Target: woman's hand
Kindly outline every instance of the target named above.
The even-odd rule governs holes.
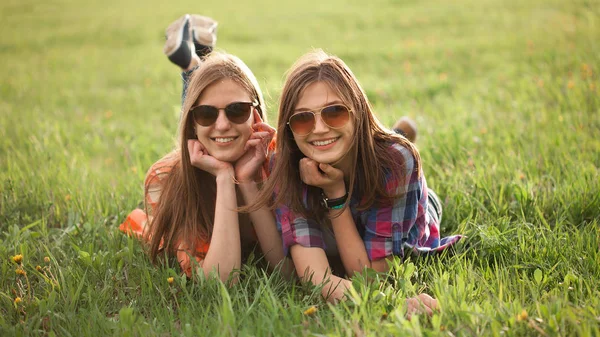
[[[338,198],[344,196],[346,192],[343,173],[342,171],[328,164],[321,164],[309,158],[306,157],[300,160],[299,167],[300,175],[301,179],[305,184],[321,188],[327,197],[332,198]]]
[[[274,135],[276,130],[267,124],[263,122],[256,108],[254,111],[254,119],[256,122],[253,126],[253,132],[246,144],[244,149],[246,152],[239,158],[234,167],[236,179],[241,182],[245,182],[252,181],[253,179],[259,171],[266,159],[268,147]]]
[[[226,174],[232,169],[232,165],[229,163],[221,161],[209,155],[206,149],[203,144],[199,141],[195,139],[188,139],[188,149],[192,166],[200,169],[210,173],[216,177],[222,174]]]
[[[429,316],[433,315],[433,311],[439,310],[438,301],[427,294],[423,293],[415,297],[410,298],[406,300],[407,304],[407,310],[406,317],[409,321],[413,314],[420,314],[425,313]]]

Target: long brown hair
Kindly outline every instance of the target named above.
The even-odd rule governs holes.
[[[189,111],[196,103],[203,91],[212,84],[223,79],[233,80],[243,88],[248,93],[252,100],[258,102],[259,115],[266,121],[265,105],[262,93],[255,77],[249,68],[238,58],[230,54],[214,52],[207,57],[193,74],[189,81],[185,99],[182,108],[182,114],[179,127],[179,141],[178,148],[161,159],[174,164],[163,184],[159,200],[152,210],[152,217],[149,223],[150,253],[152,260],[156,261],[157,255],[164,251],[169,256],[174,256],[180,243],[194,253],[198,239],[208,243],[211,237],[214,219],[216,194],[216,184],[214,176],[191,165],[188,147],[188,140],[196,138],[193,118]],[[240,213],[240,224],[249,222],[248,216]],[[238,204],[242,203],[238,193]],[[146,185],[146,193],[150,192]]]
[[[327,211],[321,204],[321,189],[306,185],[301,181],[299,171],[299,161],[306,156],[300,151],[286,122],[294,112],[303,91],[310,85],[317,82],[324,82],[352,109],[355,128],[351,147],[348,154],[354,158],[349,178],[348,192],[351,197],[354,192],[360,196],[359,209],[367,209],[376,202],[391,202],[399,195],[391,195],[386,191],[385,176],[387,170],[394,178],[398,178],[404,163],[389,155],[389,146],[393,143],[398,143],[411,151],[415,159],[415,167],[420,171],[420,156],[414,145],[404,137],[395,134],[383,127],[374,114],[364,91],[347,65],[339,58],[328,54],[320,50],[315,50],[301,57],[289,70],[280,98],[275,162],[268,180],[266,181],[254,206],[259,207],[267,204],[274,208],[283,203],[296,212],[318,221],[326,220]],[[303,202],[303,190],[306,186],[308,193],[307,204]],[[276,198],[271,201],[274,190],[278,190]]]

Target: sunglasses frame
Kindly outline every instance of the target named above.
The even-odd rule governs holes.
[[[240,104],[238,103],[246,104],[250,104],[251,108],[255,108],[259,109],[259,104],[256,100],[251,102],[245,102],[241,101],[237,102],[232,102],[228,104],[222,108],[218,108],[214,106],[205,104],[199,105],[194,106],[189,109],[188,113],[191,117],[192,121],[197,124],[204,127],[208,127],[214,125],[218,119],[218,115],[219,111],[223,110],[228,121],[234,124],[243,124],[245,121],[238,123],[230,119],[227,113],[227,107],[233,104]],[[202,124],[197,122],[193,112],[193,110],[201,106],[205,106],[210,107],[217,109],[217,116],[213,122],[207,125]],[[250,113],[246,120],[253,114],[251,110]]]
[[[339,103],[335,103],[313,110],[305,110],[299,111],[293,114],[288,120],[287,124],[293,134],[300,136],[305,136],[311,133],[314,129],[316,125],[316,115],[320,115],[322,120],[324,124],[333,129],[339,129],[345,126],[350,120],[350,115],[354,111],[344,104]],[[348,112],[348,119],[344,125],[338,127],[334,127],[328,124],[322,117],[322,111],[327,108],[335,106],[341,106],[345,108]],[[290,122],[293,117],[300,113],[313,113],[314,122],[312,127],[310,131],[304,134],[294,132]]]

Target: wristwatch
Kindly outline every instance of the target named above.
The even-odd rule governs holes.
[[[337,198],[333,199],[329,199],[325,194],[322,194],[322,199],[321,201],[322,205],[328,209],[340,209],[344,207],[347,199],[348,197],[348,192],[346,192],[344,196]]]

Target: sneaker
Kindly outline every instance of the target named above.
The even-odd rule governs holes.
[[[194,46],[192,43],[190,33],[190,15],[186,14],[170,24],[166,30],[166,40],[163,51],[168,57],[171,62],[186,70],[189,67],[192,60],[192,55]]]
[[[216,32],[218,23],[212,18],[200,15],[192,14],[190,17],[190,23],[192,34],[192,38],[195,48],[196,54],[201,58],[202,58],[209,54],[213,49],[217,41]]]
[[[416,141],[417,133],[417,129],[416,124],[413,120],[408,117],[404,116],[397,120],[393,127],[393,131],[403,136],[413,143]]]

